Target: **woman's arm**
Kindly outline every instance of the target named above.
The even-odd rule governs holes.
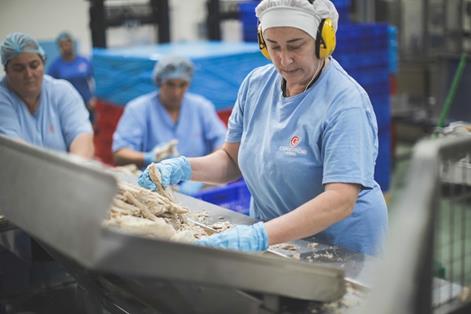
[[[192,180],[200,181],[208,183],[217,184],[225,183],[239,178],[241,174],[238,165],[238,159],[237,159],[240,143],[224,143],[223,147],[207,156],[191,158],[188,159],[191,165],[192,171]]]
[[[83,157],[83,158],[92,159],[94,155],[93,134],[91,133],[82,133],[75,137],[70,146],[70,153],[73,154]]]
[[[114,160],[116,164],[116,165],[121,166],[121,165],[134,164],[140,167],[144,166],[144,153],[142,152],[136,151],[130,148],[122,148],[117,151],[113,153]]]
[[[325,185],[325,191],[296,209],[282,216],[276,218],[265,223],[270,245],[303,238],[315,234],[324,230],[333,224],[351,215],[354,206],[360,191],[360,186],[356,184],[336,183],[330,183]]]

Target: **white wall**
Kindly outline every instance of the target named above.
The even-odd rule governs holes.
[[[86,55],[90,54],[92,46],[89,25],[89,2],[85,0],[0,0],[0,41],[3,41],[7,34],[18,31],[27,33],[39,40],[54,40],[61,31],[68,31],[78,40],[80,53]],[[171,41],[187,41],[205,39],[206,0],[170,0]],[[107,32],[108,47],[129,46],[141,44],[150,44],[156,42],[156,33],[154,27],[150,25],[134,27],[109,28]],[[224,40],[233,41],[241,41],[241,24],[237,21],[228,21],[222,24],[222,32]],[[119,4],[148,3],[150,0],[110,0],[104,3],[110,5]],[[3,75],[3,68],[0,67],[0,76]]]
[[[89,2],[85,0],[0,0],[0,37],[2,41],[8,33],[16,31],[28,33],[38,40],[52,40],[62,31],[67,30],[75,36],[80,44],[81,53],[88,54],[91,50],[91,36],[88,24],[89,20]],[[206,14],[205,0],[170,0],[171,37],[173,41],[199,40],[204,34],[204,25]],[[109,28],[107,34],[109,47],[124,46],[142,43],[155,42],[155,31],[151,25],[137,28]],[[227,25],[223,25],[223,35],[230,40],[235,40],[239,39],[237,26],[230,26],[228,31]],[[108,5],[119,4],[148,3],[148,0],[108,0]]]
[[[401,41],[402,50],[408,54],[415,54],[419,53],[418,49],[421,49],[423,44],[422,32],[423,6],[421,1],[402,0],[402,18]]]
[[[71,32],[79,41],[82,52],[90,52],[91,40],[90,32],[88,26],[88,8],[89,2],[84,0],[0,0],[0,37],[2,41],[8,33],[17,31],[28,33],[38,40],[53,40],[62,31],[66,30]]]

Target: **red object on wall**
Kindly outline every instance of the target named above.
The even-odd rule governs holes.
[[[391,95],[395,95],[397,94],[398,86],[397,79],[396,75],[391,75],[389,76],[390,86],[390,91]]]
[[[227,127],[228,121],[228,120],[232,111],[232,108],[224,110],[222,110],[217,112],[217,113],[219,117],[224,123]]]
[[[95,110],[95,131],[94,135],[95,157],[106,164],[113,165],[114,162],[111,149],[112,145],[112,137],[121,116],[124,110],[124,106],[118,106],[101,100],[97,100]]]

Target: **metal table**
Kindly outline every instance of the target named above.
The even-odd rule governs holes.
[[[58,154],[0,137],[0,161],[4,169],[0,174],[0,207],[9,220],[40,242],[56,260],[60,261],[86,290],[90,313],[100,313],[103,308],[112,313],[138,312],[143,313],[276,313],[284,311],[293,312],[301,305],[338,300],[345,292],[345,275],[358,286],[369,281],[364,270],[372,259],[337,248],[323,245],[314,246],[308,241],[295,241],[296,251],[291,251],[291,255],[298,255],[300,260],[264,254],[253,254],[202,247],[190,244],[138,237],[112,229],[103,228],[102,223],[117,189],[116,178],[99,166],[71,156]],[[209,213],[208,224],[222,219],[235,223],[252,223],[253,219],[181,194],[177,194],[177,201],[194,211],[205,210]]]

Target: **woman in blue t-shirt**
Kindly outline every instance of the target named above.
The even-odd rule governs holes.
[[[87,158],[92,158],[94,154],[93,139],[93,130],[80,96],[70,83],[63,80],[58,80],[44,74],[44,67],[45,53],[35,39],[25,33],[10,33],[0,46],[1,61],[6,74],[0,81],[0,134],[23,141],[41,147],[71,153]]]
[[[387,209],[381,189],[374,179],[374,168],[378,150],[377,122],[369,97],[362,87],[348,75],[331,55],[335,47],[335,34],[338,22],[338,13],[330,0],[262,0],[255,10],[260,23],[259,41],[262,51],[273,63],[253,70],[242,83],[229,122],[225,143],[222,149],[210,155],[199,158],[180,157],[149,165],[158,169],[164,185],[173,184],[190,179],[216,183],[232,180],[242,175],[252,195],[250,213],[259,222],[249,226],[242,225],[199,241],[202,245],[248,251],[259,251],[267,249],[269,245],[316,235],[318,240],[364,254],[375,255],[381,251],[382,240],[387,229]],[[141,185],[151,189],[155,188],[146,170],[138,180]]]
[[[88,59],[78,54],[77,53],[73,38],[69,33],[63,32],[57,37],[56,42],[60,50],[60,56],[53,61],[49,68],[48,73],[51,76],[58,79],[64,79],[70,82],[80,94],[90,114],[90,119],[93,123],[94,98],[92,89],[93,83],[93,73],[92,66]]]

